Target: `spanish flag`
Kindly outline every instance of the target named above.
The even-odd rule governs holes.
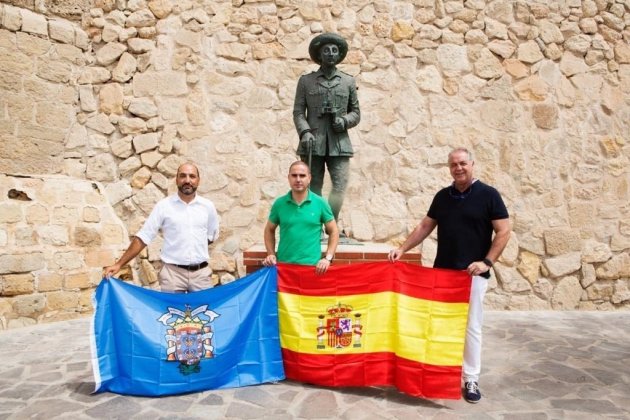
[[[401,391],[413,396],[440,399],[457,399],[461,397],[461,371],[471,280],[465,272],[429,268],[398,262],[380,262],[331,267],[325,275],[317,277],[312,266],[278,264],[278,293],[280,336],[286,378],[318,385],[335,387],[354,386],[394,386]]]

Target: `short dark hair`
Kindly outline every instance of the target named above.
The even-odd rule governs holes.
[[[296,160],[298,161],[294,161],[289,167],[289,174],[294,166],[300,165],[304,166],[307,170],[307,171],[310,175],[310,168],[307,163],[301,160]]]

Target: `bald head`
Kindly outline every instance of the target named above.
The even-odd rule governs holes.
[[[179,173],[183,171],[185,167],[187,171],[188,171],[192,170],[196,175],[199,179],[199,172],[198,168],[194,163],[190,162],[185,162],[178,167],[176,176],[179,176]]]

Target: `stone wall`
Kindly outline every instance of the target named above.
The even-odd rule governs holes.
[[[102,185],[92,181],[74,179],[64,176],[25,176],[19,177],[0,175],[0,191],[5,193],[0,203],[0,245],[3,249],[0,258],[0,329],[9,328],[64,319],[92,311],[91,293],[101,279],[103,265],[109,262],[127,246],[127,232],[105,197]],[[129,273],[124,276],[130,278]]]
[[[292,121],[292,104],[298,76],[317,68],[308,58],[308,42],[321,31],[337,31],[349,40],[350,50],[341,68],[357,77],[363,121],[350,133],[357,153],[352,160],[352,179],[339,224],[361,241],[399,243],[425,213],[434,193],[451,180],[444,162],[451,147],[462,145],[475,150],[477,176],[501,190],[512,216],[513,235],[491,281],[486,305],[496,309],[609,309],[630,307],[630,45],[630,0],[463,1],[423,0],[408,1],[314,0],[243,1],[101,0],[54,2],[0,2],[0,173],[7,175],[6,185],[53,174],[78,182],[97,182],[127,232],[135,233],[156,201],[173,191],[174,170],[182,160],[192,159],[201,166],[201,193],[215,202],[222,218],[222,233],[212,252],[212,268],[227,281],[243,274],[242,251],[262,241],[262,229],[272,200],[287,189],[285,174],[298,142]],[[36,286],[6,293],[9,276],[37,275],[8,263],[22,254],[18,230],[28,228],[37,234],[37,224],[0,215],[0,257],[9,266],[1,266],[4,319],[16,319],[20,305],[14,302],[38,293]],[[421,251],[426,264],[431,264],[436,247],[432,236]],[[153,244],[141,265],[157,262],[159,244]],[[5,188],[0,203],[16,207]]]

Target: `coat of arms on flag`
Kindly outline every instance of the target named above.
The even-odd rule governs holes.
[[[322,276],[316,275],[312,267],[278,263],[278,293],[280,336],[286,378],[318,385],[339,387],[350,386],[394,386],[407,394],[429,398],[461,398],[461,376],[471,279],[465,271],[434,269],[402,263],[379,262],[373,263],[333,266]]]
[[[102,280],[94,296],[95,310],[91,334],[95,388],[97,392],[107,391],[131,395],[153,396],[172,395],[207,390],[247,386],[285,379],[279,339],[276,267],[268,267],[224,286],[185,294],[165,293],[143,288],[116,279]]]
[[[200,359],[214,357],[212,341],[213,334],[211,324],[220,314],[208,309],[208,305],[202,305],[193,310],[187,304],[185,311],[169,307],[167,312],[161,315],[158,321],[167,327],[165,337],[167,344],[166,361],[180,361],[179,369],[182,374],[186,375],[200,372]]]
[[[334,348],[340,349],[352,345],[354,335],[354,342],[353,347],[361,347],[362,326],[360,322],[361,313],[356,312],[352,314],[354,308],[350,305],[342,303],[338,303],[335,305],[328,307],[326,311],[328,316],[319,314],[318,318],[319,322],[317,329],[317,349],[325,349],[324,338],[325,334],[327,337],[327,347]],[[322,325],[326,319],[326,326]]]

